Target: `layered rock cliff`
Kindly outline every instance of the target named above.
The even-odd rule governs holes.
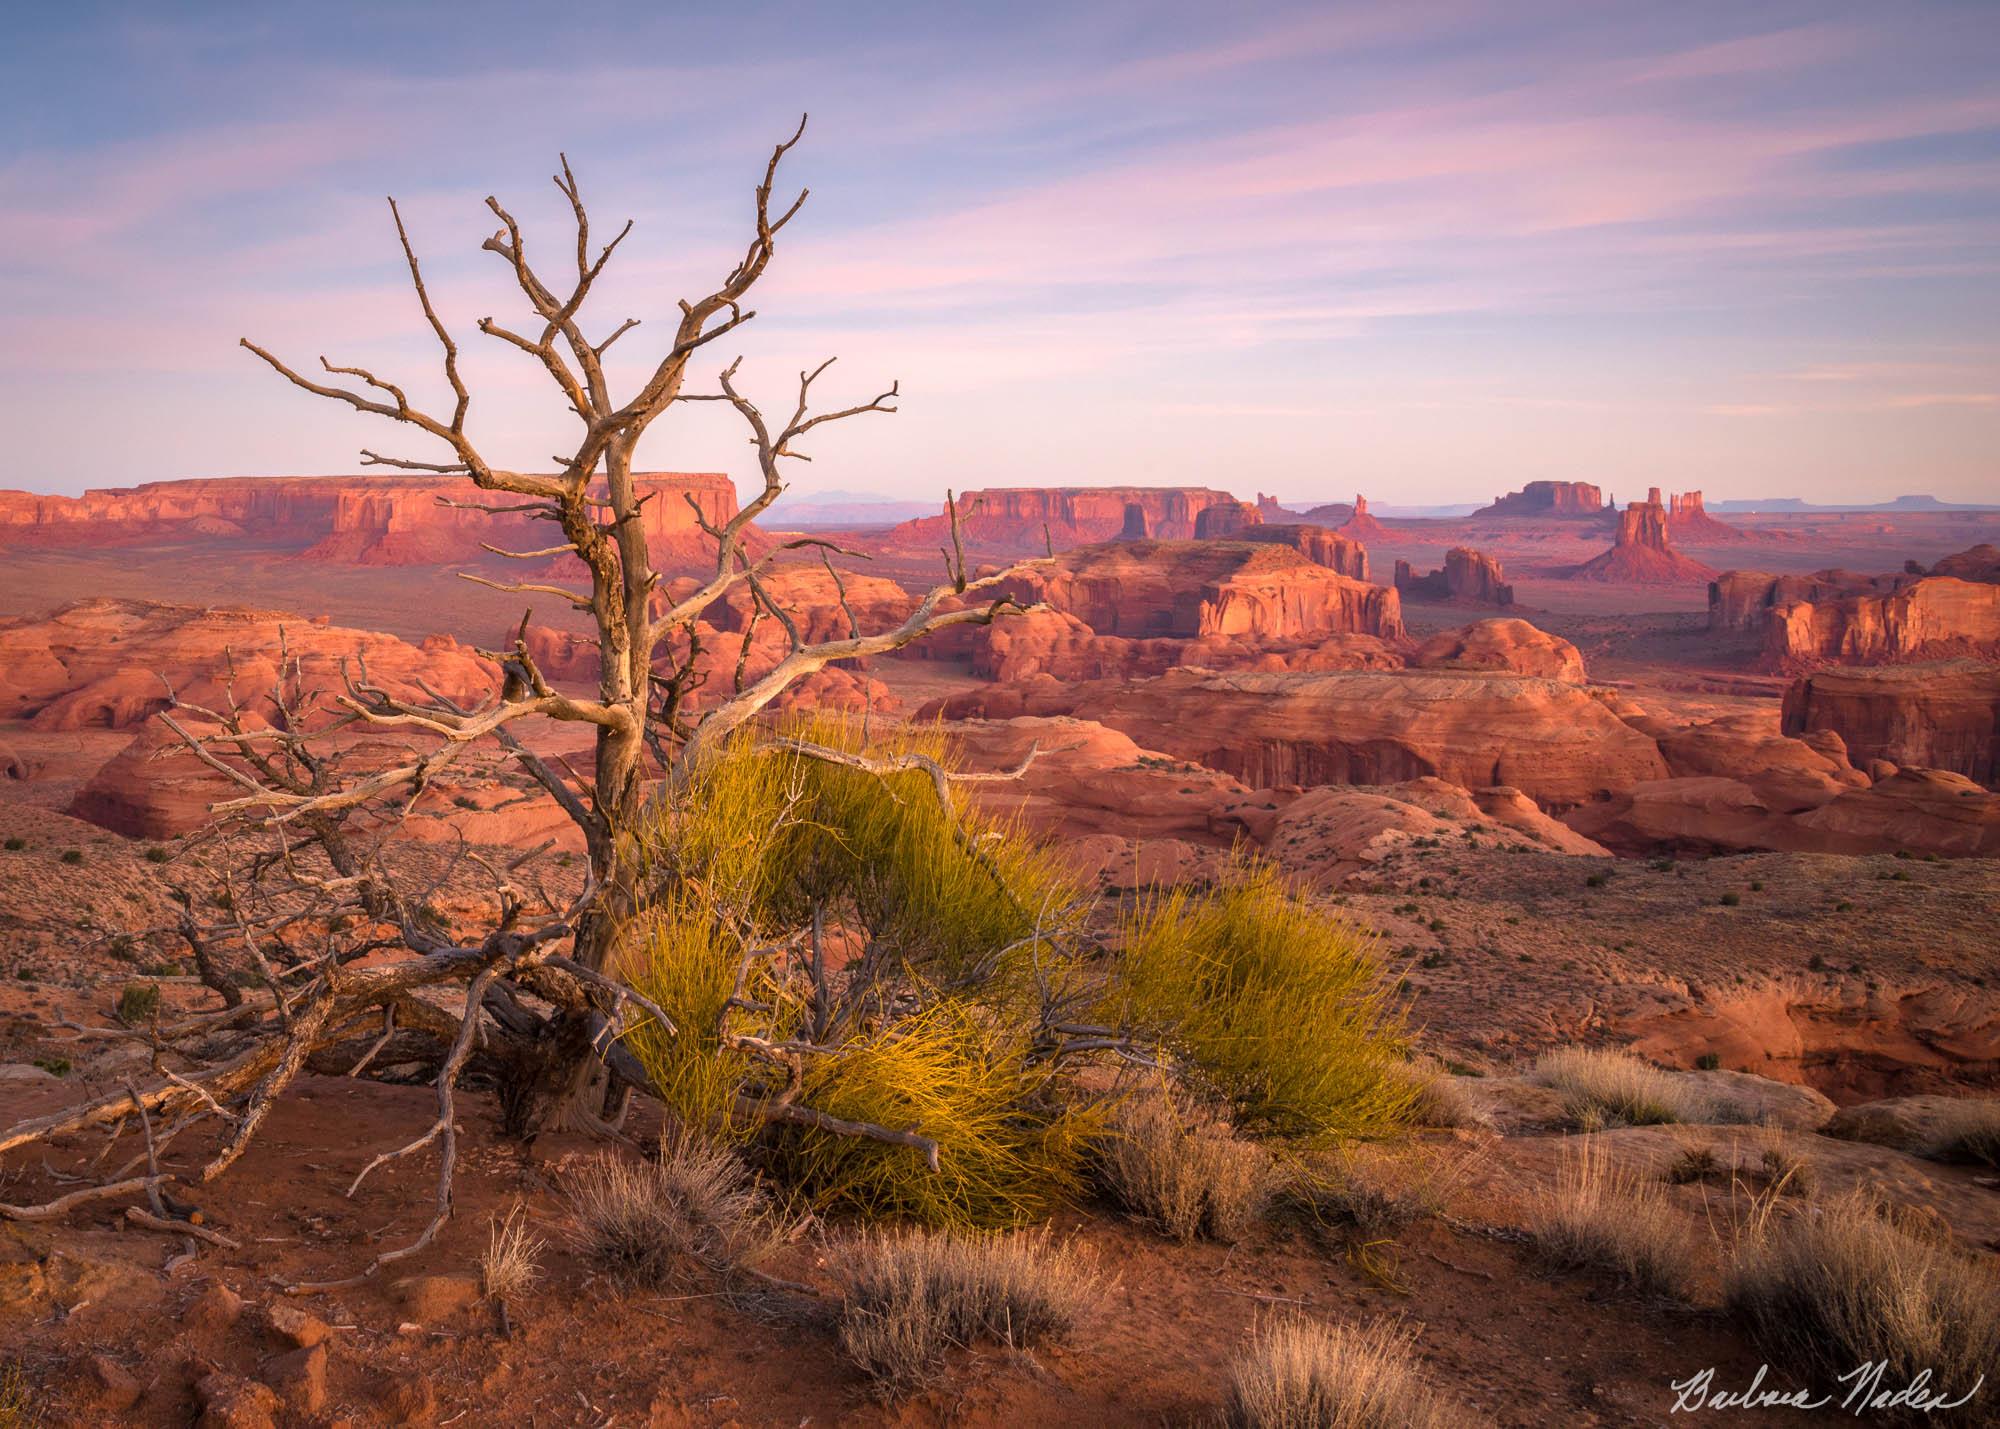
[[[1408,598],[1506,608],[1514,603],[1514,588],[1505,582],[1503,570],[1499,561],[1475,549],[1456,546],[1449,550],[1443,567],[1419,577],[1409,562],[1400,559],[1395,564],[1394,582],[1398,590]]]
[[[1743,542],[1750,538],[1744,533],[1707,514],[1700,490],[1671,495],[1669,504],[1668,525],[1671,537],[1684,544],[1727,544]]]
[[[1972,660],[1945,663],[1864,668],[1826,668],[1796,679],[1786,691],[1783,708],[1783,732],[1796,737],[1831,731],[1839,736],[1857,764],[1873,761],[1951,771],[1988,786],[2000,782],[2000,667]]]
[[[519,504],[502,493],[481,492],[463,477],[410,475],[333,475],[308,477],[234,478],[158,482],[127,489],[92,490],[77,498],[0,491],[0,545],[97,546],[176,540],[250,540],[279,547],[302,548],[307,559],[368,565],[430,564],[489,559],[482,541],[506,548],[541,548],[550,545],[551,526],[518,512],[496,517],[442,503],[439,498],[491,507]],[[691,497],[712,524],[736,513],[736,489],[719,473],[640,473],[639,487],[653,494],[642,509],[655,560],[668,565],[713,554],[687,501]]]
[[[1764,626],[1764,659],[1774,669],[1801,669],[1823,663],[1872,664],[1943,658],[1958,655],[2000,659],[2000,585],[1942,577],[1921,577],[1885,594],[1853,594],[1814,601],[1796,600],[1772,606]]]

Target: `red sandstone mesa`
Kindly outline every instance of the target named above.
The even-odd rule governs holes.
[[[1829,731],[1839,736],[1857,764],[1873,761],[1950,771],[1983,784],[2000,783],[2000,667],[1972,660],[1939,664],[1823,669],[1796,679],[1786,692],[1782,716],[1785,734],[1803,736]]]
[[[1490,505],[1474,513],[1472,519],[1519,517],[1597,518],[1606,510],[1601,489],[1590,483],[1562,481],[1531,481],[1520,491],[1499,497]]]
[[[1260,524],[1264,515],[1256,505],[1233,501],[1209,506],[1198,513],[1193,534],[1196,539],[1238,538],[1245,528]]]
[[[309,559],[368,565],[424,564],[491,559],[480,543],[534,550],[548,545],[546,523],[493,517],[443,504],[437,498],[506,504],[467,490],[461,477],[409,475],[331,475],[304,477],[211,479],[151,483],[133,488],[92,490],[77,498],[0,491],[0,545],[100,546],[201,539],[244,540],[304,550]],[[640,488],[658,493],[642,509],[655,552],[675,561],[711,555],[687,498],[691,497],[712,524],[737,510],[735,488],[726,476],[714,473],[645,473],[638,476]]]
[[[1514,603],[1514,588],[1504,581],[1502,566],[1498,560],[1472,548],[1454,547],[1448,551],[1444,566],[1419,577],[1409,562],[1400,559],[1395,563],[1394,583],[1399,592],[1410,598],[1506,608]]]
[[[1718,572],[1673,550],[1669,539],[1667,514],[1656,487],[1645,502],[1632,502],[1620,515],[1614,547],[1566,573],[1568,579],[1641,584],[1674,584],[1712,580]]]
[[[1057,549],[1120,538],[1192,539],[1200,513],[1212,505],[1239,504],[1230,492],[1196,487],[1027,488],[978,489],[958,494],[957,502],[962,539],[970,546],[1006,553],[1041,553],[1051,544]],[[950,521],[944,514],[899,524],[883,536],[887,544],[932,548],[950,543]]]

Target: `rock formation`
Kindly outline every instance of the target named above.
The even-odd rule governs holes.
[[[1885,663],[1960,657],[2000,658],[2000,549],[1984,544],[1944,558],[1928,568],[1910,561],[1903,572],[1871,575],[1830,568],[1803,577],[1734,570],[1719,575],[1709,588],[1709,623],[1712,630],[1761,634],[1764,660],[1770,668],[1800,670],[1826,663]]]
[[[961,535],[966,545],[1003,553],[1041,553],[1051,544],[1058,549],[1121,538],[1193,539],[1196,520],[1206,507],[1237,501],[1230,493],[1208,488],[1126,487],[1028,488],[972,490],[958,495]],[[899,524],[882,538],[888,544],[933,549],[950,541],[949,517],[942,515]]]
[[[1357,495],[1353,504],[1352,515],[1336,527],[1336,533],[1349,539],[1364,543],[1373,540],[1388,540],[1391,534],[1369,513],[1365,496]]]
[[[2000,585],[1927,575],[1884,594],[1853,594],[1815,601],[1795,600],[1771,606],[1764,628],[1764,658],[1772,668],[1797,669],[1828,662],[1858,664],[1934,659],[1960,655],[2000,658]]]
[[[1593,484],[1565,481],[1531,481],[1520,491],[1497,497],[1492,504],[1473,513],[1472,519],[1515,517],[1580,519],[1597,517],[1606,509],[1601,490]]]
[[[1304,554],[1309,560],[1350,578],[1365,581],[1369,578],[1368,552],[1363,544],[1319,525],[1305,524],[1272,524],[1252,523],[1241,530],[1235,539],[1255,542],[1288,545]]]
[[[1724,544],[1742,542],[1749,539],[1744,533],[1708,515],[1699,490],[1671,495],[1669,505],[1668,528],[1673,539],[1684,544]]]
[[[503,497],[480,492],[461,476],[336,475],[311,477],[210,479],[152,483],[128,489],[91,490],[79,498],[0,491],[0,545],[99,546],[170,540],[243,540],[301,549],[311,559],[370,565],[422,564],[489,559],[480,542],[528,549],[548,546],[549,525],[518,514],[498,518],[439,503],[440,495],[466,503],[509,505]],[[710,473],[641,473],[637,481],[659,493],[644,509],[656,561],[690,560],[713,553],[686,500],[691,495],[711,523],[726,519],[737,510],[735,489],[726,476]]]
[[[1426,641],[1409,661],[1413,667],[1428,669],[1456,669],[1493,671],[1582,683],[1586,677],[1583,658],[1575,645],[1519,619],[1491,619],[1479,621],[1455,631],[1443,632]]]
[[[1784,694],[1783,728],[1786,735],[1805,736],[1827,731],[1837,734],[1857,763],[1873,761],[1950,771],[1984,784],[2000,783],[2000,667],[1972,660],[1940,664],[1823,669],[1796,679]]]
[[[1756,571],[1732,570],[1720,573],[1708,588],[1709,629],[1719,631],[1762,632],[1776,607],[1799,600],[1814,603],[1860,593],[1886,593],[1902,583],[1903,577],[1887,576],[1876,577],[1832,568],[1807,575],[1779,575]]]
[[[1098,635],[1192,639],[1232,636],[1277,641],[1346,633],[1398,640],[1402,634],[1399,599],[1394,591],[1345,577],[1286,545],[1191,540],[1100,543],[1063,552],[1052,565],[1029,570],[1006,587],[1025,604],[1039,601],[1078,618]]]
[[[185,702],[221,709],[232,695],[244,708],[254,707],[278,682],[281,645],[297,661],[304,689],[326,695],[343,689],[340,661],[365,659],[370,682],[403,698],[422,699],[419,680],[452,699],[474,704],[492,690],[498,678],[492,665],[449,637],[433,636],[416,646],[392,636],[271,612],[98,598],[76,602],[49,615],[0,622],[0,717],[26,719],[34,729],[127,728],[167,706],[166,675]]]
[[[1513,587],[1504,581],[1502,567],[1498,560],[1472,548],[1454,547],[1447,552],[1444,567],[1419,577],[1408,561],[1397,560],[1393,580],[1397,589],[1407,598],[1504,608],[1515,603]]]
[[[1674,584],[1711,580],[1719,573],[1673,550],[1669,541],[1667,515],[1655,487],[1645,502],[1632,502],[1620,515],[1614,547],[1565,573],[1567,579],[1640,584]]]
[[[1025,713],[1071,714],[1119,729],[1141,744],[1232,775],[1255,788],[1292,784],[1390,784],[1429,775],[1471,788],[1510,785],[1549,811],[1561,811],[1669,774],[1655,741],[1626,724],[1582,686],[1554,680],[1458,671],[1347,671],[1316,673],[1217,672],[1179,668],[1153,680],[1074,686],[1005,687],[944,701],[937,709],[948,717]]]
[[[1258,506],[1239,502],[1225,502],[1206,507],[1197,514],[1194,535],[1198,539],[1238,538],[1246,528],[1261,524],[1264,514]]]

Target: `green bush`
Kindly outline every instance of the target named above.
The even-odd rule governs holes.
[[[1378,959],[1373,936],[1345,921],[1325,916],[1289,894],[1270,867],[1242,861],[1223,885],[1206,894],[1175,890],[1145,897],[1126,919],[1113,994],[1115,1011],[1127,1025],[1158,1030],[1210,1079],[1234,1107],[1239,1125],[1287,1136],[1333,1139],[1382,1135],[1406,1123],[1415,1093],[1405,1075],[1401,1015]]]
[[[941,804],[930,775],[918,769],[881,775],[789,751],[756,734],[739,736],[668,801],[648,839],[649,904],[628,941],[626,976],[674,1021],[679,1035],[641,1027],[630,1041],[672,1110],[687,1124],[746,1145],[812,1207],[962,1226],[1009,1225],[1044,1214],[1079,1185],[1083,1150],[1102,1115],[1068,1099],[1052,1060],[1034,1055],[1032,1000],[1048,980],[1075,976],[1046,935],[1078,897],[1076,886],[1041,847],[959,806]],[[836,1119],[919,1133],[939,1143],[937,1172],[917,1148],[832,1131],[763,1104],[771,1097]],[[822,721],[784,731],[822,746],[855,753],[861,744],[849,727]],[[936,732],[901,733],[869,756],[945,755]],[[810,970],[812,951],[787,937],[817,920],[823,928],[824,1002]]]
[[[81,865],[84,861],[84,854],[78,849],[67,849],[60,856],[60,862],[67,865]]]
[[[135,984],[127,984],[122,991],[116,1009],[117,1018],[128,1025],[136,1025],[150,1020],[158,1014],[161,1004],[161,990],[157,984]]]
[[[4,842],[4,848],[8,851],[21,851],[27,847],[27,841],[19,836],[9,836]]]

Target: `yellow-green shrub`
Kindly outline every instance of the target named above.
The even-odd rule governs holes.
[[[1076,886],[1042,847],[966,809],[945,807],[928,772],[917,768],[882,775],[801,754],[756,734],[743,734],[668,800],[647,844],[647,904],[627,939],[625,976],[675,1022],[677,1036],[645,1025],[629,1040],[673,1113],[712,1134],[760,1140],[774,1170],[817,1207],[959,1225],[1011,1224],[1043,1212],[1077,1183],[1082,1144],[1095,1120],[1067,1105],[1049,1065],[1030,1057],[1034,998],[1045,983],[1074,976],[1048,935],[1076,901]],[[744,1034],[777,1041],[825,1036],[832,1046],[803,1052],[796,1103],[841,1119],[918,1132],[939,1141],[941,1172],[931,1173],[920,1151],[792,1123],[767,1125],[756,1103],[782,1086],[784,1069],[729,1044]],[[836,1026],[818,1032],[803,947],[778,957],[765,942],[811,924],[816,911],[833,937],[866,946],[862,962],[830,977]],[[787,727],[784,734],[850,753],[861,747],[853,727],[820,721]],[[871,760],[913,753],[944,760],[939,733],[918,730],[868,748]],[[753,1010],[728,1005],[741,968]]]
[[[1206,894],[1179,889],[1144,897],[1126,921],[1111,1011],[1131,1026],[1156,1029],[1198,1066],[1235,1107],[1238,1123],[1283,1135],[1318,1139],[1381,1135],[1405,1123],[1415,1094],[1403,1068],[1401,1020],[1367,932],[1318,912],[1289,894],[1271,868],[1241,861],[1223,885]]]

